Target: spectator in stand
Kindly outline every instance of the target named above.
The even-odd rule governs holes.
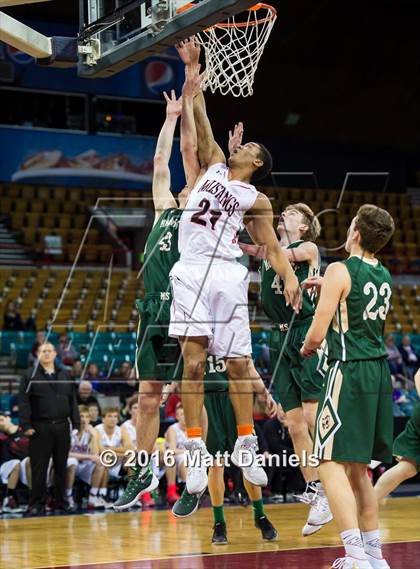
[[[9,416],[0,412],[0,479],[2,484],[7,485],[6,495],[3,500],[2,509],[3,513],[14,513],[22,511],[17,499],[16,488],[19,481],[21,469],[21,462],[28,454],[28,450],[29,440],[24,434],[21,428],[13,424]]]
[[[402,340],[399,350],[401,354],[406,374],[411,380],[413,379],[415,374],[418,369],[420,364],[420,360],[419,356],[414,349],[411,344],[411,339],[409,335],[405,335]]]
[[[46,339],[45,333],[42,331],[38,331],[40,332],[37,332],[35,341],[32,346],[30,352],[28,356],[28,367],[33,366],[37,360],[37,355],[39,347],[41,344],[45,343]]]
[[[24,326],[20,315],[17,311],[16,305],[13,301],[9,301],[7,305],[4,315],[3,330],[15,331],[19,331],[23,330]]]
[[[103,386],[106,382],[104,381],[105,375],[99,371],[97,364],[92,362],[88,365],[84,379],[90,381],[92,385],[94,390],[102,393]]]
[[[100,413],[100,406],[98,402],[97,398],[94,394],[92,384],[88,381],[84,380],[79,383],[77,394],[77,399],[78,405],[83,405],[88,406],[92,403],[95,403],[98,407]]]
[[[36,310],[32,310],[31,314],[26,320],[24,326],[24,330],[27,331],[35,331],[35,333],[37,329],[36,322]]]
[[[67,500],[71,509],[77,509],[73,497],[73,486],[76,477],[91,487],[89,495],[88,508],[97,509],[106,507],[106,502],[102,497],[98,495],[99,489],[102,485],[103,479],[107,478],[106,471],[99,458],[99,433],[90,423],[90,419],[88,407],[84,405],[79,405],[80,423],[80,429],[73,429],[71,437],[71,446],[67,463],[67,471],[66,494]]]
[[[121,366],[119,371],[122,381],[119,382],[119,394],[121,403],[125,406],[132,396],[138,392],[138,384],[136,378],[135,371],[129,362],[123,362]]]
[[[389,334],[386,338],[385,343],[386,343],[387,355],[388,362],[391,374],[397,376],[403,376],[403,368],[402,363],[403,363],[401,354],[395,343],[395,339],[393,335]]]
[[[79,354],[75,348],[72,344],[70,337],[66,334],[62,334],[59,338],[59,345],[57,349],[57,354],[60,359],[64,365],[72,365],[74,361],[78,358]]]
[[[287,488],[293,491],[300,492],[305,489],[305,483],[300,470],[298,467],[283,466],[284,457],[289,458],[294,452],[293,444],[288,431],[287,426],[286,416],[280,404],[278,404],[277,413],[276,417],[265,422],[263,429],[267,442],[270,454],[279,456],[281,465],[278,469],[275,465],[268,471],[269,485],[272,491],[274,499],[278,498],[282,500],[283,482]],[[273,465],[277,463],[273,462]]]
[[[34,367],[27,369],[22,378],[19,391],[19,409],[20,423],[26,435],[30,437],[29,446],[29,452],[32,474],[31,513],[36,516],[45,512],[47,472],[50,458],[53,458],[55,487],[55,509],[68,509],[65,500],[65,488],[66,466],[70,444],[70,420],[73,427],[78,429],[80,422],[74,383],[66,370],[60,369],[55,365],[56,351],[51,342],[40,345],[38,352],[38,364]]]
[[[98,403],[97,402],[93,402],[89,404],[87,404],[90,418],[90,424],[94,427],[102,423],[101,411]]]
[[[118,426],[119,414],[119,409],[110,407],[104,410],[103,417],[103,423],[95,427],[99,434],[99,452],[101,453],[106,449],[111,449],[116,453],[118,460],[114,466],[106,469],[104,478],[102,479],[98,495],[104,499],[106,508],[113,507],[111,503],[106,502],[107,486],[109,478],[119,479],[123,462],[127,457],[126,452],[129,450],[134,450],[130,437],[125,427]]]
[[[72,369],[70,370],[70,374],[74,381],[78,382],[81,379],[83,371],[83,366],[81,361],[79,360],[75,360],[72,365]]]
[[[188,438],[186,432],[186,426],[184,412],[181,401],[176,406],[175,416],[176,422],[169,427],[164,435],[167,443],[167,447],[174,453],[176,464],[172,467],[166,467],[167,489],[167,501],[172,506],[180,497],[177,491],[176,483],[177,478],[184,483],[186,479],[185,452],[185,443]]]
[[[129,435],[133,448],[137,449],[136,430],[136,424],[138,412],[138,395],[134,395],[128,402],[127,408],[129,412],[130,418],[123,422],[121,426],[125,428]]]

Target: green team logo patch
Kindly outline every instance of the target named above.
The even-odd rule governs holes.
[[[334,436],[337,431],[341,426],[341,421],[331,399],[328,396],[325,401],[321,412],[318,419],[318,435],[319,445],[321,449],[325,446],[329,439]]]

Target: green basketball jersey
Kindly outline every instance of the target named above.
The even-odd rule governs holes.
[[[267,260],[263,260],[261,264],[261,296],[263,309],[269,318],[274,322],[278,324],[288,324],[291,320],[293,314],[293,310],[290,306],[286,306],[283,290],[284,286],[283,280],[276,274]],[[291,265],[300,284],[309,277],[319,274],[319,266],[315,268],[310,266],[307,261],[299,262],[295,262],[291,261]],[[303,293],[303,304],[300,312],[296,314],[295,321],[302,321],[311,317],[314,315],[314,297],[305,290]],[[288,245],[287,249],[292,249],[297,247],[304,242],[300,240]]]
[[[357,256],[350,256],[344,263],[351,277],[351,290],[346,299],[340,302],[333,320],[328,331],[327,337],[329,361],[337,360],[344,361],[374,359],[383,357],[387,355],[383,336],[384,334],[385,320],[389,309],[392,292],[392,280],[389,272],[378,260],[363,259]]]
[[[228,378],[226,370],[226,365],[224,359],[211,355],[207,356],[207,363],[205,375],[204,380],[204,388],[206,393],[210,392],[221,391],[228,391]]]
[[[144,284],[146,293],[167,293],[169,301],[169,274],[174,264],[179,260],[178,239],[178,233],[180,218],[183,210],[172,208],[164,211],[156,222],[149,235],[146,243],[144,267]]]

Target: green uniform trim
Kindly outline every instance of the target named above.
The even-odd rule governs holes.
[[[140,316],[140,321],[137,337],[136,362],[137,374],[140,380],[158,380],[166,382],[178,381],[182,378],[183,366],[180,347],[177,339],[169,338],[170,308],[172,297],[170,287],[169,274],[173,266],[179,260],[178,240],[179,221],[183,211],[179,209],[171,208],[163,212],[153,227],[147,239],[143,276],[146,293],[143,299],[137,299],[135,304]]]
[[[343,262],[347,269],[351,279],[351,288],[347,298],[340,302],[333,320],[330,326],[327,337],[329,361],[369,360],[383,357],[387,355],[384,339],[385,320],[390,306],[392,291],[392,281],[389,271],[378,261],[372,261],[356,256],[352,256]]]
[[[392,382],[386,357],[372,360],[364,360],[343,362],[337,361],[329,365],[317,418],[314,445],[314,452],[319,459],[343,462],[352,462],[368,464],[373,460],[388,463],[392,463],[393,420],[392,405]]]
[[[417,465],[417,469],[420,473],[420,402],[418,402],[413,410],[413,414],[407,423],[403,432],[394,440],[393,453],[399,460],[403,459],[407,459],[413,462]]]
[[[261,275],[261,298],[263,309],[272,322],[279,324],[288,324],[291,320],[294,313],[292,307],[286,305],[285,297],[283,292],[284,282],[275,272],[268,261],[263,260],[260,267]],[[301,310],[294,318],[294,325],[303,320],[313,317],[315,309],[314,302],[315,298],[306,289],[303,293],[303,302]],[[309,277],[319,274],[319,267],[311,267],[307,261],[299,262],[291,261],[291,265],[300,284]],[[286,249],[293,249],[298,247],[305,241],[299,240],[288,245]]]
[[[272,379],[277,399],[281,404],[285,413],[301,406],[303,401],[318,401],[321,395],[326,365],[326,356],[322,348],[317,355],[307,359],[301,357],[300,350],[307,332],[312,322],[312,317],[303,321],[294,322],[289,332],[283,331],[278,327],[273,328],[270,335],[269,344]],[[285,347],[281,359],[280,356],[286,338],[288,343]]]

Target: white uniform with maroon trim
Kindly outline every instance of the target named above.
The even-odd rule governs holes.
[[[240,181],[228,179],[229,169],[225,164],[220,163],[210,167],[191,192],[187,205],[182,215],[179,228],[179,241],[180,259],[174,266],[170,274],[173,297],[169,335],[173,337],[186,336],[207,336],[209,340],[209,353],[221,357],[236,357],[250,354],[252,350],[248,310],[248,270],[236,260],[243,254],[238,245],[237,235],[243,228],[243,217],[256,201],[258,192],[254,186]]]
[[[100,445],[104,448],[110,448],[123,447],[122,438],[121,426],[116,426],[112,435],[110,436],[106,433],[104,424],[98,424],[95,428],[99,431]],[[109,477],[119,478],[119,474],[121,469],[122,459],[118,458],[117,462],[114,466],[109,468]]]
[[[67,467],[72,466],[76,466],[76,477],[77,477],[87,484],[91,484],[92,475],[97,463],[90,460],[83,460],[73,457],[69,457],[67,461]],[[85,430],[79,438],[78,434],[78,430],[74,429],[71,434],[71,443],[70,452],[82,454],[91,454],[91,448],[92,434]]]

